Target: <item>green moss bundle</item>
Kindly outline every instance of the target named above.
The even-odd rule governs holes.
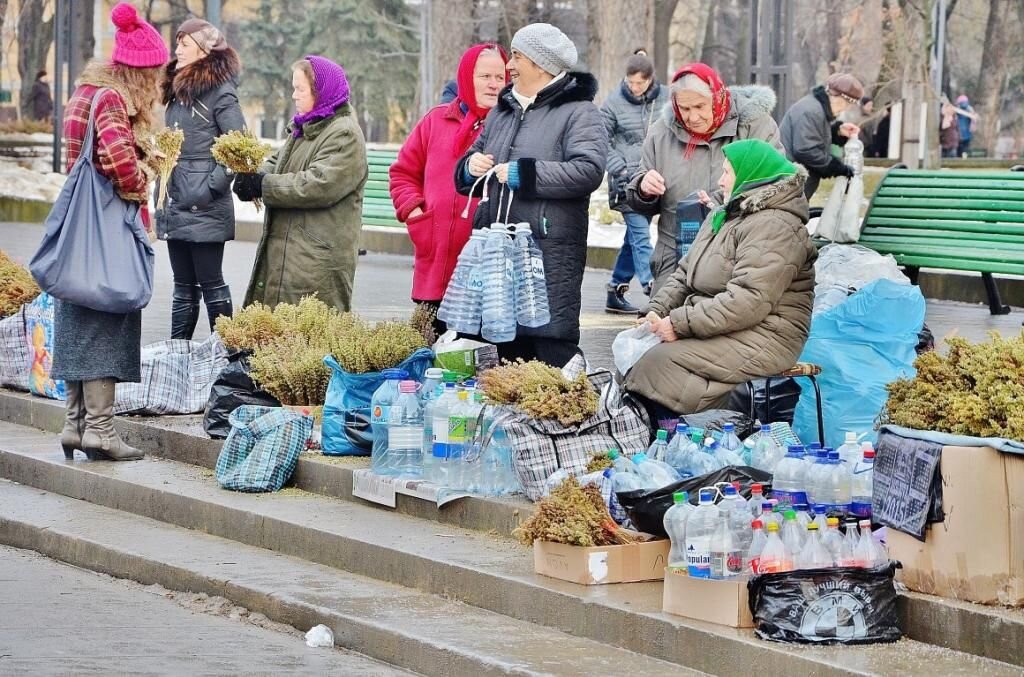
[[[612,518],[598,487],[592,484],[581,487],[575,477],[569,477],[548,496],[541,499],[537,505],[537,511],[512,533],[525,546],[537,540],[589,547],[634,543],[640,540],[638,536],[619,527]]]
[[[294,406],[319,406],[324,404],[331,371],[322,363],[325,352],[322,345],[317,345],[301,334],[289,334],[277,338],[255,350],[250,360],[251,374],[256,383],[279,400],[282,404]]]
[[[161,209],[166,205],[167,189],[170,178],[179,158],[184,139],[184,132],[179,128],[164,128],[156,134],[155,139],[156,146],[162,155],[156,162],[160,179],[159,190],[156,203],[156,208]]]
[[[527,362],[519,360],[487,370],[480,376],[478,384],[482,391],[494,402],[515,406],[535,418],[556,418],[562,425],[569,426],[579,424],[595,414],[599,403],[598,395],[584,373],[571,381],[565,378],[560,370],[535,360]]]
[[[235,173],[256,173],[272,152],[271,145],[262,142],[249,130],[233,130],[216,138],[211,148],[211,154],[217,162]],[[253,201],[259,211],[262,205],[262,201],[257,198]]]
[[[900,379],[887,386],[889,397],[879,421],[911,428],[982,437],[1003,437],[1019,441],[1024,440],[1024,333],[1012,338],[1004,338],[994,332],[988,341],[973,344],[962,338],[948,338],[949,352],[944,356],[934,352],[924,353],[915,360],[916,376],[912,379]]]
[[[12,260],[4,251],[0,249],[0,318],[6,317],[17,312],[23,304],[30,302],[42,292],[29,272],[29,271]]]
[[[359,373],[376,372],[395,367],[418,349],[427,347],[427,343],[422,335],[407,321],[381,321],[372,327],[364,323],[354,323],[343,333],[335,334],[332,339],[332,354],[341,366],[349,373]]]

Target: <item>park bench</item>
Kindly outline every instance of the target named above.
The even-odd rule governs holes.
[[[403,227],[396,217],[394,208],[389,191],[389,168],[397,160],[398,149],[391,149],[369,148],[367,152],[369,171],[368,178],[364,191],[364,197],[362,211],[362,224],[367,225],[398,227]]]
[[[1008,171],[974,171],[913,170],[897,167],[887,172],[872,199],[864,218],[859,243],[880,253],[892,255],[916,285],[920,268],[976,272],[982,276],[992,314],[1006,314],[1010,310],[1002,302],[992,274],[1024,275],[1024,171],[1018,166]]]

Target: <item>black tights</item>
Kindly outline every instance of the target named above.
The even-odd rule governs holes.
[[[222,269],[224,250],[224,242],[198,243],[170,240],[168,244],[168,252],[174,279],[174,290],[172,300],[171,339],[191,339],[198,320],[200,298],[204,299],[212,332],[217,318],[222,315],[230,317],[232,313],[230,290],[224,280]]]

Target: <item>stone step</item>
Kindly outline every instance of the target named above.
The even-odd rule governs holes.
[[[824,674],[888,674],[926,670],[935,674],[1019,674],[1020,670],[1002,663],[905,639],[897,644],[865,647],[796,647],[759,641],[752,633],[676,617],[661,612],[661,583],[582,587],[533,574],[531,551],[505,539],[455,527],[442,527],[424,520],[294,490],[268,495],[248,495],[220,490],[208,470],[155,458],[131,463],[65,462],[53,435],[2,422],[0,430],[0,476],[38,488],[285,554],[359,575],[455,599],[476,607],[706,672],[737,675],[756,665],[761,671]]]
[[[507,617],[433,595],[355,575],[258,548],[0,480],[0,537],[4,544],[37,551],[60,561],[149,585],[158,584],[168,589],[217,595],[278,621],[304,630],[321,623],[331,627],[337,645],[425,675],[563,675],[594,674],[629,676],[635,674],[696,675],[701,673],[652,658]]]

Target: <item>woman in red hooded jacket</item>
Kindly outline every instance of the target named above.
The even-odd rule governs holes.
[[[463,54],[457,71],[458,97],[450,103],[434,107],[418,123],[402,147],[397,160],[390,170],[390,191],[398,220],[406,224],[414,249],[413,302],[431,305],[435,313],[453,273],[458,256],[470,236],[477,200],[473,199],[467,211],[466,198],[457,194],[453,179],[455,165],[482,132],[485,115],[497,104],[499,93],[507,81],[506,54],[498,45],[480,44],[472,47]],[[437,322],[438,330],[444,330],[443,323]]]

